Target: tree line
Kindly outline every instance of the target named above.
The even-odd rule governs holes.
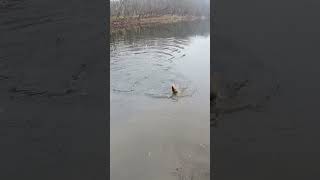
[[[167,15],[190,16],[210,16],[210,0],[114,0],[110,2],[111,16],[120,17],[127,17],[132,16],[139,17],[149,17]]]

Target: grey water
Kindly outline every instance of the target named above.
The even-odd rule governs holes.
[[[320,175],[317,167],[320,159],[319,130],[319,91],[320,87],[319,80],[319,57],[320,27],[319,23],[315,23],[320,17],[320,2],[315,0],[298,1],[294,0],[271,0],[267,1],[259,0],[254,1],[250,0],[239,1],[235,0],[216,1],[217,12],[216,17],[215,60],[211,72],[217,72],[224,78],[223,82],[248,80],[248,87],[244,88],[242,92],[247,94],[242,101],[259,101],[268,95],[269,99],[259,111],[244,110],[221,116],[216,128],[212,129],[214,133],[211,144],[214,148],[212,165],[216,168],[214,178],[227,180],[240,179],[252,180],[285,179],[319,179]],[[272,96],[272,87],[279,87],[277,92]]]
[[[111,180],[138,179],[210,179],[210,173],[210,101],[210,30],[208,21],[195,21],[179,23],[135,28],[118,31],[111,33],[110,52],[110,99],[111,111],[110,134]],[[171,84],[177,85],[179,92],[176,96],[171,93]]]

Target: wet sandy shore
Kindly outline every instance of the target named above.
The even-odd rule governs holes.
[[[245,179],[249,180],[264,179],[316,179],[320,177],[317,167],[320,158],[319,153],[320,147],[318,140],[320,135],[318,129],[319,85],[318,81],[319,73],[319,34],[320,26],[316,22],[320,16],[319,10],[320,3],[314,0],[302,1],[275,0],[269,1],[252,1],[248,0],[242,1],[229,0],[225,1],[217,1],[217,39],[215,43],[216,60],[211,65],[211,73],[220,72],[225,79],[240,82],[249,78],[248,84],[257,87],[271,87],[278,82],[279,90],[276,96],[271,96],[265,106],[257,112],[246,109],[229,114],[225,114],[218,122],[217,127],[212,129],[214,136],[211,140],[213,142],[214,158],[212,164],[216,167],[214,179]],[[262,97],[263,91],[252,90]],[[249,87],[241,92],[251,92]],[[249,98],[244,98],[241,102],[245,101]]]
[[[0,7],[0,125],[0,140],[1,144],[0,157],[0,179],[105,179],[106,145],[107,109],[108,97],[108,89],[106,85],[108,75],[106,63],[107,53],[105,39],[107,24],[106,15],[107,3],[96,1],[54,1],[32,0],[15,0],[9,1],[1,0]]]

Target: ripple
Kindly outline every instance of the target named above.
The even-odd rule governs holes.
[[[191,81],[190,81],[176,70],[175,65],[175,59],[182,58],[185,56],[185,47],[190,43],[186,40],[181,40],[173,38],[166,38],[162,39],[152,39],[149,41],[143,40],[132,43],[129,43],[125,41],[118,41],[111,44],[111,88],[114,93],[132,93],[145,95],[154,98],[168,98],[175,99],[192,96],[196,91]],[[176,96],[172,96],[171,87],[173,83],[179,87],[180,93]]]

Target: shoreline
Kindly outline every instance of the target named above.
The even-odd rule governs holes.
[[[189,21],[193,21],[203,19],[208,19],[207,17],[191,16],[186,16],[168,15],[164,15],[162,16],[158,16],[146,17],[140,18],[135,16],[133,17],[110,17],[110,27],[111,32],[123,29],[131,28],[136,27],[142,27],[160,24],[169,24],[173,23]]]

